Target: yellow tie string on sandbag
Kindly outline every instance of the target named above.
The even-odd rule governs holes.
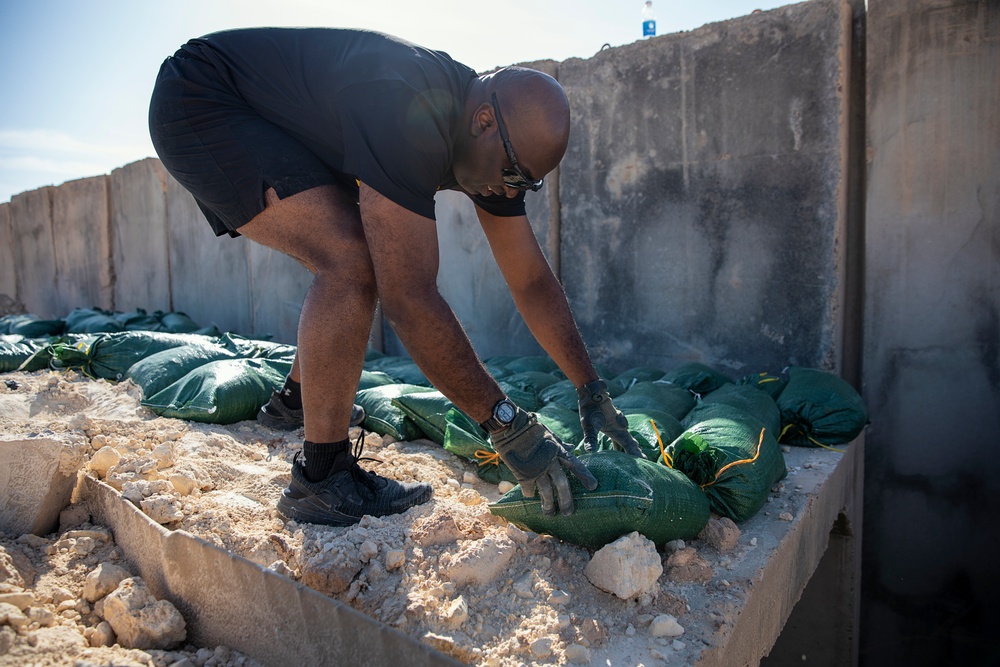
[[[839,453],[845,453],[845,450],[826,445],[814,439],[803,431],[800,431],[808,440],[817,446],[823,448]],[[781,432],[778,439],[780,441],[785,435],[795,424],[787,424]]]
[[[487,465],[495,465],[499,466],[501,460],[499,454],[493,451],[485,450],[477,450],[474,454],[475,458],[478,459],[478,466],[481,467]]]
[[[728,469],[734,466],[743,464],[752,463],[757,460],[761,452],[762,445],[766,429],[762,429],[760,435],[756,452],[752,458],[734,461],[720,468],[711,482],[699,486],[703,489],[717,482],[720,476]]]
[[[650,419],[650,422],[654,430],[665,465],[670,468],[673,468],[672,459],[666,452],[662,439],[654,420]]]

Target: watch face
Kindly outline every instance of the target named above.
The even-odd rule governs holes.
[[[495,417],[501,422],[507,424],[511,422],[515,415],[515,407],[508,401],[502,401],[496,406]]]

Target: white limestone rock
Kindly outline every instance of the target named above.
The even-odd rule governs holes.
[[[622,599],[632,599],[654,591],[657,585],[657,581],[663,572],[663,567],[654,543],[637,532],[633,532],[605,546],[596,552],[585,570],[585,575],[593,585]]]
[[[513,541],[505,535],[494,537],[487,537],[477,540],[464,542],[456,553],[445,553],[440,556],[438,570],[441,575],[453,582],[457,587],[472,583],[481,585],[493,582],[507,566],[515,554],[516,547]]]
[[[106,596],[104,606],[104,617],[117,636],[117,643],[126,648],[155,649],[169,649],[186,640],[186,625],[181,613],[167,600],[156,600],[140,577],[125,578],[114,591]]]
[[[677,637],[682,635],[685,631],[674,616],[667,614],[662,614],[654,618],[650,625],[649,630],[651,636],[656,637]]]
[[[100,564],[87,575],[84,583],[83,598],[89,602],[94,602],[114,591],[123,580],[128,578],[132,575],[123,568],[114,564],[105,562]]]

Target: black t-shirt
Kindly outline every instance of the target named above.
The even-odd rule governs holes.
[[[361,181],[399,205],[422,216],[434,218],[434,192],[439,189],[459,189],[452,169],[455,140],[465,129],[462,113],[466,90],[476,76],[475,70],[455,61],[444,52],[427,49],[381,33],[357,30],[318,28],[252,28],[219,32],[189,41],[181,49],[213,64],[222,79],[262,116],[298,139],[335,172]],[[498,216],[524,215],[524,192],[513,198],[469,194],[478,206]]]

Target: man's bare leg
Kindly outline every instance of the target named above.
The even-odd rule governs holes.
[[[311,442],[335,442],[346,439],[352,406],[362,367],[376,301],[375,280],[357,206],[345,193],[333,186],[323,186],[281,200],[269,189],[266,209],[239,230],[247,238],[289,255],[303,263],[314,272],[314,278],[305,298],[299,321],[296,362],[291,375],[301,383],[306,436]]]

